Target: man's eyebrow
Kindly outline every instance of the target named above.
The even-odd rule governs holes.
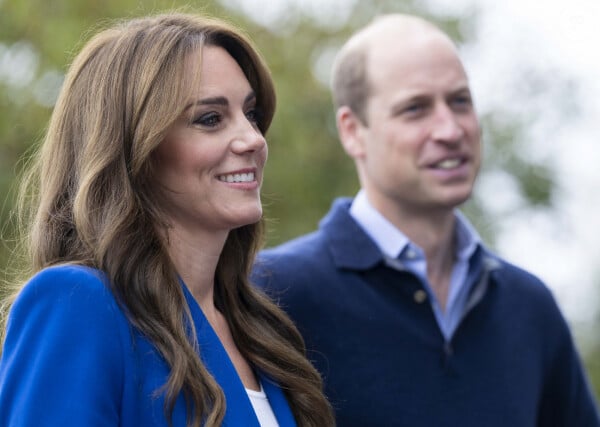
[[[391,105],[391,110],[395,111],[396,110],[403,108],[409,104],[416,102],[426,102],[431,99],[431,95],[424,93],[416,92],[418,93],[409,94],[405,96],[395,100]]]
[[[454,90],[453,90],[450,92],[454,94],[467,93],[471,93],[471,89],[470,86],[466,85],[468,86],[463,86],[459,87]]]

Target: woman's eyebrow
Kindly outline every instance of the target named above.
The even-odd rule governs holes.
[[[257,97],[256,98],[256,93],[253,91],[251,91],[246,97],[244,101],[244,103],[255,100]]]
[[[203,98],[191,103],[186,106],[185,110],[187,110],[193,107],[193,106],[204,105],[218,105],[227,106],[229,103],[226,97],[217,96],[219,97],[215,97]]]
[[[185,107],[186,111],[194,106],[209,105],[217,105],[226,106],[230,104],[227,98],[223,96],[217,96],[215,97],[201,98],[189,104]],[[256,95],[254,91],[252,91],[244,98],[244,103],[247,103],[256,99]]]

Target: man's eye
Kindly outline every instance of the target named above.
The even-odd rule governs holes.
[[[405,109],[405,112],[412,113],[418,112],[422,110],[425,107],[421,104],[410,104],[412,105],[408,105]]]
[[[428,107],[428,104],[423,102],[416,102],[414,103],[408,104],[401,110],[400,115],[404,116],[408,118],[419,117],[425,113]]]
[[[211,113],[206,113],[201,115],[194,120],[193,119],[193,124],[208,127],[214,127],[218,125],[221,121],[221,117],[218,113],[214,112],[209,112]]]
[[[458,96],[452,99],[452,104],[457,107],[462,108],[470,108],[472,104],[472,102],[471,97],[465,95],[463,96]]]

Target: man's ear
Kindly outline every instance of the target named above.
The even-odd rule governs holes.
[[[336,122],[339,138],[342,145],[347,154],[352,158],[355,159],[361,158],[364,154],[364,126],[354,112],[347,106],[342,106],[337,110],[336,117]]]

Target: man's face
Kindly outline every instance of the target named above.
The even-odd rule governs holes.
[[[388,34],[381,38],[381,43],[374,43],[368,54],[367,71],[371,93],[366,106],[366,123],[357,124],[355,135],[361,149],[353,156],[357,162],[362,183],[372,204],[384,214],[399,211],[417,213],[446,212],[459,205],[469,198],[480,166],[480,128],[473,104],[466,74],[451,42],[440,34],[428,30],[399,40]]]

